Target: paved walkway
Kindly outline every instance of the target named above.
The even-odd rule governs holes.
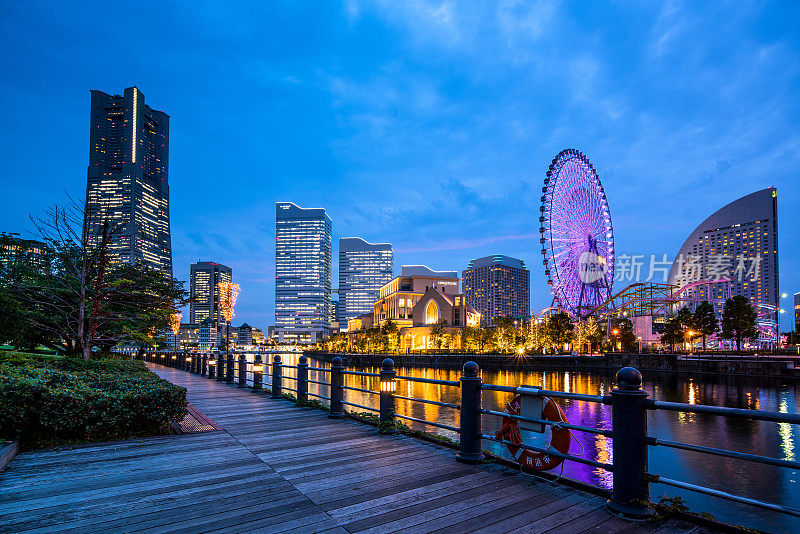
[[[161,376],[188,389],[189,401],[224,429],[220,431],[142,439],[20,454],[0,476],[0,532],[303,532],[566,532],[641,533],[703,532],[699,528],[677,521],[655,524],[624,521],[606,512],[602,498],[560,486],[536,481],[509,469],[493,466],[469,466],[455,462],[453,451],[403,436],[378,436],[372,427],[345,420],[332,420],[315,410],[295,408],[290,402],[272,399],[174,369],[150,365]]]

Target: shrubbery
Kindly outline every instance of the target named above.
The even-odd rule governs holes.
[[[169,431],[170,423],[185,414],[186,390],[167,381],[148,371],[143,362],[117,359],[88,360],[66,357],[13,353],[0,353],[0,437],[7,438],[21,437],[25,446],[48,446],[66,442],[111,440],[133,436],[152,435]]]

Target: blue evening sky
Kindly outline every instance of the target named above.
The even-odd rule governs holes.
[[[137,84],[150,106],[170,114],[171,221],[175,276],[188,280],[189,264],[199,258],[229,264],[242,290],[235,322],[245,321],[265,329],[273,321],[275,201],[292,201],[303,207],[325,207],[334,222],[334,255],[342,235],[394,244],[397,271],[402,264],[426,264],[435,269],[462,270],[470,259],[498,252],[524,259],[532,271],[532,303],[535,310],[551,303],[541,263],[537,217],[541,184],[551,159],[563,148],[579,148],[594,162],[609,197],[618,253],[673,256],[689,233],[710,213],[738,197],[769,186],[778,187],[781,291],[800,292],[800,219],[800,4],[793,2],[532,2],[354,1],[342,2],[84,2],[2,2],[0,9],[0,102],[3,199],[0,230],[30,235],[29,217],[70,195],[83,196],[88,160],[89,89],[117,93]]]

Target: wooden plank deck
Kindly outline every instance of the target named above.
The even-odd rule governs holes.
[[[378,436],[373,428],[350,421],[328,419],[320,411],[296,408],[290,403],[192,375],[184,371],[153,365],[158,374],[188,389],[189,401],[224,430],[82,446],[68,449],[21,453],[0,476],[0,532],[306,532],[493,532],[601,532],[605,533],[700,532],[704,530],[679,520],[665,523],[638,523],[622,520],[608,513],[601,498],[561,486],[537,481],[513,470],[494,466],[469,466],[455,462],[454,451],[402,436]]]

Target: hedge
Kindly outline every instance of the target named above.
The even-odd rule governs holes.
[[[78,442],[111,440],[135,436],[154,435],[169,432],[171,423],[184,415],[186,410],[186,390],[167,381],[150,372],[141,361],[119,360],[84,360],[79,358],[13,353],[0,354],[0,437],[11,439],[20,437],[25,446],[32,447]]]

